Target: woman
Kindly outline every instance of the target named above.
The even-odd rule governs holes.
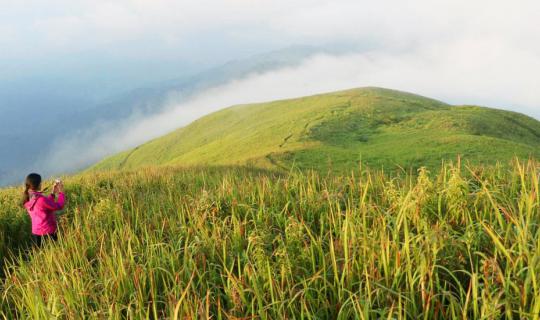
[[[57,240],[57,222],[55,212],[63,209],[65,201],[63,182],[57,180],[54,185],[52,194],[48,196],[43,195],[41,191],[41,184],[42,180],[40,174],[32,173],[26,177],[25,185],[25,189],[23,197],[23,205],[27,210],[30,216],[32,224],[32,241],[38,246],[42,246],[44,238],[49,238],[53,240]]]

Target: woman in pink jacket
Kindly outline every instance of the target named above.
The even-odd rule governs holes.
[[[41,246],[44,238],[49,238],[53,240],[57,240],[57,222],[55,212],[63,209],[65,201],[64,188],[62,182],[58,181],[54,184],[52,195],[46,196],[41,192],[41,184],[42,180],[39,174],[33,173],[27,176],[25,183],[25,191],[23,197],[23,205],[27,210],[31,218],[32,230],[32,239],[35,244]]]

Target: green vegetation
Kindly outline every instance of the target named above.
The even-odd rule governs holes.
[[[6,265],[0,309],[5,318],[62,319],[83,318],[178,319],[211,317],[215,319],[255,318],[266,319],[302,318],[317,319],[386,318],[463,319],[524,318],[538,319],[540,314],[540,288],[537,277],[540,272],[540,216],[539,163],[532,161],[522,163],[515,161],[513,165],[467,168],[459,164],[445,165],[435,174],[423,169],[416,173],[370,171],[366,167],[342,176],[300,171],[284,173],[243,168],[183,168],[164,167],[81,175],[66,179],[70,202],[62,219],[60,240],[40,250],[18,255]],[[23,212],[17,205],[20,189],[0,190],[3,239],[10,233],[29,227]]]
[[[512,112],[472,106],[451,106],[441,102],[411,94],[379,88],[363,88],[296,99],[230,107],[202,118],[166,136],[110,158],[96,165],[93,169],[130,169],[155,165],[247,165],[271,169],[288,169],[292,166],[302,169],[313,169],[324,172],[346,173],[359,164],[360,160],[373,168],[393,169],[397,166],[418,168],[424,166],[433,169],[439,167],[443,159],[454,159],[458,153],[473,164],[492,164],[498,161],[507,163],[515,156],[525,159],[531,156],[538,158],[540,154],[540,121]]]
[[[540,318],[540,195],[539,184],[540,122],[516,113],[472,106],[452,106],[419,96],[383,89],[367,88],[291,100],[232,107],[207,116],[171,134],[101,162],[86,173],[66,178],[69,203],[60,221],[60,239],[39,250],[31,248],[29,218],[19,205],[20,189],[0,189],[0,257],[2,264],[2,292],[0,313],[4,318],[177,319],[211,318],[216,319],[449,319]],[[467,163],[462,163],[457,154],[466,155]],[[458,159],[456,165],[444,159]]]

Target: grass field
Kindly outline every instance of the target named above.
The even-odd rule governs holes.
[[[303,169],[312,169],[325,172],[329,170],[342,174],[357,166],[360,161],[373,167],[391,169],[400,166],[405,168],[425,166],[436,171],[442,159],[452,160],[459,153],[470,162],[480,164],[508,163],[515,155],[521,158],[540,157],[540,122],[534,119],[518,113],[475,106],[452,106],[442,102],[412,94],[380,88],[361,88],[356,89],[274,102],[235,106],[210,114],[168,135],[107,159],[96,165],[93,169],[131,169],[152,165],[181,165],[185,166],[224,165],[249,165],[271,169],[286,169],[292,166]]]
[[[431,172],[371,171],[365,167],[340,175],[300,171],[285,173],[242,167],[198,168],[187,169],[167,167],[85,174],[66,179],[69,203],[62,217],[60,240],[39,251],[26,250],[29,224],[24,212],[17,205],[20,189],[0,190],[1,252],[5,257],[12,247],[16,258],[4,260],[4,275],[0,312],[6,318],[186,319],[196,318],[229,319],[407,319],[474,319],[515,318],[539,319],[540,313],[540,220],[539,163],[532,161],[472,168],[459,164],[447,164]]]

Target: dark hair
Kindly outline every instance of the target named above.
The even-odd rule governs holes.
[[[41,185],[42,179],[40,175],[36,173],[31,173],[26,177],[25,182],[25,191],[24,191],[22,203],[23,205],[30,200],[30,196],[29,191],[30,189],[34,190],[38,190],[39,189]]]

